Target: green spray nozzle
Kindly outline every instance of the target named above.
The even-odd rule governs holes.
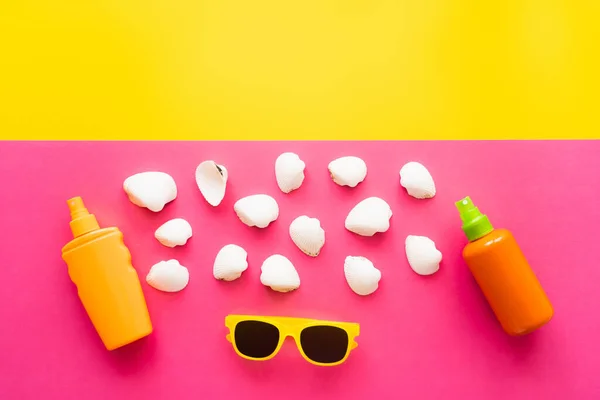
[[[460,217],[463,223],[462,228],[469,241],[474,241],[486,235],[494,230],[492,225],[486,215],[482,214],[479,210],[473,203],[469,196],[468,196],[463,199],[455,203],[456,206],[460,214]]]

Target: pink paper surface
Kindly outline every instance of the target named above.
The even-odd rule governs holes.
[[[368,399],[600,399],[600,302],[597,229],[600,224],[600,142],[539,142],[268,142],[0,143],[2,282],[0,292],[0,398],[5,399]],[[105,350],[82,307],[61,257],[61,247],[71,239],[66,199],[80,195],[103,227],[117,225],[123,232],[142,282],[155,331],[150,337],[112,353]],[[514,338],[504,334],[462,260],[461,251],[466,242],[454,203],[468,194],[496,226],[512,230],[555,307],[555,317],[548,325],[528,337]],[[274,360],[260,363],[239,358],[225,338],[224,318],[229,312],[320,318],[361,323],[358,345],[345,364],[334,368],[316,367],[304,361],[290,340]],[[179,197],[158,214],[131,204],[121,187],[125,177],[148,169],[171,173],[178,185]],[[368,239],[345,231],[344,218],[355,204],[369,196],[383,197],[394,212],[389,231]],[[280,218],[265,230],[243,226],[232,209],[237,198],[256,193],[270,193],[280,204]],[[274,293],[259,283],[261,261],[273,253],[285,254],[295,265],[303,283],[298,291],[286,294]],[[410,268],[404,254],[404,240],[408,233],[432,237],[444,256],[439,273],[428,277],[417,276]],[[204,159],[214,159],[228,167],[230,177],[226,197],[220,206],[214,209],[203,200],[194,180],[194,168]],[[348,288],[342,270],[346,255],[361,255],[371,259],[384,275],[377,293],[361,298]],[[289,239],[288,224],[302,213],[319,218],[326,232],[326,244],[318,258],[305,257]],[[144,278],[153,263],[175,257],[191,271],[189,287],[177,294],[162,293],[146,285]],[[399,183],[399,168],[410,159],[425,163],[436,180],[438,193],[433,200],[419,201],[409,197]],[[219,248],[231,242],[247,248],[250,267],[238,281],[227,283],[212,278],[212,263]],[[305,184],[288,196],[279,191],[274,176],[274,159],[283,151],[295,151],[307,164]],[[369,168],[367,179],[355,189],[339,187],[330,180],[326,164],[336,157],[353,154],[364,158]],[[168,249],[157,242],[152,233],[162,222],[182,216],[192,224],[195,234],[184,248]]]

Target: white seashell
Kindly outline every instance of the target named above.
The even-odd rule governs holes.
[[[328,169],[333,180],[337,185],[344,186],[355,187],[364,180],[367,174],[367,167],[365,162],[360,158],[353,156],[346,156],[334,160],[329,163]]]
[[[279,208],[275,199],[265,194],[258,194],[245,197],[238,200],[234,205],[234,210],[241,221],[248,226],[255,226],[259,228],[264,228],[277,219],[279,215]]]
[[[277,183],[281,191],[285,193],[289,193],[294,190],[298,189],[302,184],[305,178],[304,174],[305,164],[296,153],[286,152],[277,157],[275,164],[275,172]]]
[[[228,178],[228,170],[222,165],[220,165],[211,160],[200,163],[196,169],[195,177],[198,188],[205,199],[211,206],[218,206],[224,198],[226,190],[226,186]]]
[[[283,292],[290,292],[300,287],[300,278],[294,266],[289,259],[279,254],[275,254],[267,258],[263,263],[261,267],[261,273],[260,280],[263,285],[268,286],[274,291]]]
[[[177,218],[168,221],[159,227],[155,232],[155,238],[162,244],[167,247],[183,246],[192,235],[192,228],[188,221],[181,218]]]
[[[376,197],[370,197],[358,203],[349,213],[345,221],[345,227],[350,231],[362,236],[372,236],[378,232],[385,232],[389,229],[390,223],[389,223],[392,213],[390,206],[383,199]]]
[[[417,162],[409,162],[400,169],[400,183],[407,191],[409,195],[418,199],[424,199],[433,198],[436,193],[436,189],[435,184],[431,175],[425,166]]]
[[[228,244],[219,251],[216,256],[213,267],[213,275],[215,279],[227,281],[232,281],[239,278],[248,267],[247,256],[247,252],[240,246],[233,244]]]
[[[152,266],[146,277],[146,280],[149,285],[158,290],[166,292],[176,292],[180,291],[186,287],[189,281],[189,272],[187,268],[183,266],[175,259],[173,259],[166,261],[162,261]]]
[[[133,175],[124,180],[123,187],[129,198],[132,203],[140,207],[144,207],[154,212],[158,212],[162,210],[166,204],[173,200],[177,197],[177,187],[175,181],[169,174],[162,172],[144,172]]]
[[[381,279],[381,272],[375,267],[371,261],[364,257],[358,256],[349,256],[345,258],[344,267],[344,271],[347,282],[351,289],[358,295],[365,296],[375,292],[378,288],[378,284]]]
[[[439,270],[439,265],[442,259],[442,254],[436,247],[434,242],[430,239],[428,237],[422,236],[409,235],[405,241],[405,250],[408,261],[413,271],[420,275],[431,275]]]
[[[316,257],[319,253],[325,242],[325,232],[321,226],[319,220],[315,218],[311,218],[307,216],[303,215],[292,221],[289,228],[289,233],[292,240],[301,251],[309,256]]]

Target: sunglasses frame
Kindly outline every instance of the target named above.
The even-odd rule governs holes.
[[[310,363],[319,366],[335,366],[345,362],[351,351],[358,346],[355,339],[360,333],[360,327],[358,323],[342,322],[320,320],[303,318],[268,316],[238,315],[228,315],[225,319],[225,326],[229,329],[229,333],[226,337],[233,347],[238,356],[249,360],[258,361],[266,361],[276,357],[287,337],[293,338],[300,353],[305,360]],[[311,360],[305,353],[301,345],[300,336],[303,329],[316,326],[330,326],[339,328],[345,331],[348,336],[348,345],[344,357],[339,361],[332,363],[322,363]],[[234,334],[237,324],[244,321],[255,321],[264,322],[273,325],[279,330],[279,341],[273,353],[266,357],[262,358],[256,358],[247,356],[241,353],[238,349],[234,339]]]

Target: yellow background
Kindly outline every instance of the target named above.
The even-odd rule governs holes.
[[[0,0],[0,137],[6,139],[492,139],[600,138],[600,1],[560,0],[481,1],[445,0],[142,0],[52,1]]]

